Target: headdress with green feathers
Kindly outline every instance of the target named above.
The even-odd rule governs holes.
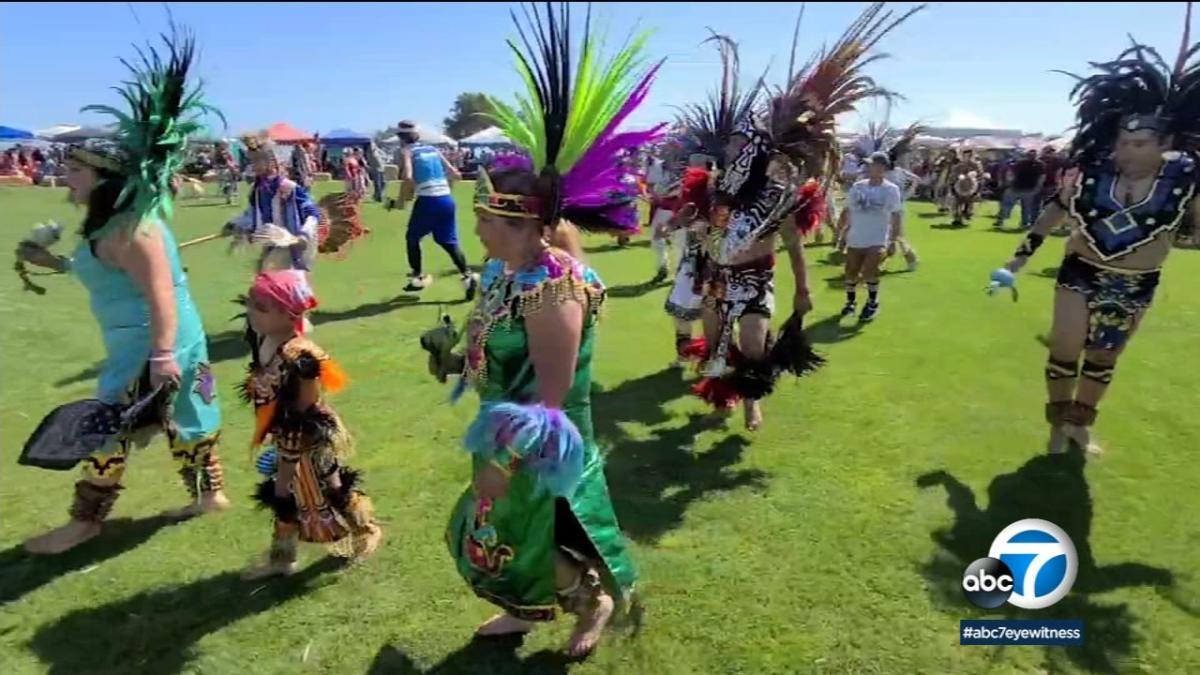
[[[135,47],[141,62],[133,63],[120,59],[133,76],[115,88],[129,106],[127,113],[109,105],[88,105],[83,110],[109,114],[117,120],[114,138],[72,149],[71,158],[100,170],[102,177],[123,177],[126,183],[117,198],[114,211],[134,213],[138,218],[120,219],[135,226],[148,219],[169,220],[173,214],[173,176],[182,168],[188,137],[203,129],[202,115],[212,113],[225,120],[219,111],[205,103],[199,84],[188,92],[188,76],[195,57],[195,40],[190,31],[177,29],[172,23],[170,35],[160,35],[165,45],[166,58],[150,44],[145,50]]]
[[[476,207],[506,216],[539,218],[553,225],[561,216],[584,228],[637,230],[636,202],[637,186],[624,167],[623,157],[660,137],[663,126],[640,132],[618,132],[619,125],[643,102],[661,62],[647,66],[643,53],[648,33],[637,33],[615,54],[605,60],[603,38],[592,34],[589,4],[577,52],[572,45],[571,11],[567,3],[545,3],[543,8],[522,5],[523,22],[512,12],[521,44],[508,40],[525,87],[513,106],[490,97],[497,126],[529,155],[523,166],[507,158],[491,166],[492,173],[508,169],[529,169],[547,180],[547,192],[533,199],[495,193],[485,172],[481,172]]]

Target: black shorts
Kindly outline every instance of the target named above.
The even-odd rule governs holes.
[[[1159,270],[1140,272],[1121,272],[1095,265],[1072,253],[1065,258],[1057,276],[1057,287],[1079,293],[1084,296],[1089,312],[1089,328],[1086,345],[1088,349],[1117,350],[1125,345],[1133,329],[1137,316],[1151,305],[1161,274]]]

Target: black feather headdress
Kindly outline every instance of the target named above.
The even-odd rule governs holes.
[[[1200,42],[1190,43],[1191,3],[1187,5],[1183,35],[1178,54],[1173,64],[1168,64],[1156,49],[1139,43],[1131,38],[1132,45],[1110,62],[1090,64],[1098,73],[1085,77],[1059,71],[1078,80],[1070,95],[1077,106],[1076,134],[1070,149],[1073,160],[1082,163],[1102,161],[1112,152],[1119,131],[1149,129],[1173,138],[1173,150],[1200,151],[1200,57]]]
[[[737,43],[727,35],[717,33],[710,28],[710,36],[703,44],[713,43],[717,46],[722,70],[720,85],[716,91],[709,93],[705,102],[687,105],[680,109],[679,123],[692,149],[718,159],[723,157],[726,144],[739,125],[753,113],[764,87],[764,81],[762,76],[748,89],[742,89],[740,74],[740,63]]]

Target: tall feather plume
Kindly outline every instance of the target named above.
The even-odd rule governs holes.
[[[613,120],[626,118],[631,110],[625,105],[653,75],[653,68],[647,68],[642,55],[649,33],[636,34],[607,61],[602,61],[603,39],[592,34],[590,4],[587,10],[578,61],[573,67],[571,25],[571,11],[568,3],[547,3],[540,9],[535,5],[521,5],[523,21],[510,12],[520,38],[521,46],[512,40],[506,41],[516,57],[517,69],[525,84],[526,92],[517,95],[516,107],[493,99],[495,121],[514,141],[530,153],[536,172],[551,166],[560,174],[568,172],[602,136],[613,131]]]
[[[196,53],[195,37],[187,28],[179,29],[172,21],[169,34],[160,34],[165,47],[166,58],[150,44],[145,51],[134,45],[140,60],[134,63],[120,59],[132,76],[115,89],[129,105],[128,113],[106,105],[90,105],[82,109],[112,115],[117,121],[115,140],[120,147],[127,183],[117,201],[118,210],[131,208],[142,219],[158,218],[169,220],[173,214],[172,178],[182,168],[188,137],[203,129],[202,118],[205,113],[215,114],[225,123],[221,112],[205,102],[200,84],[188,91],[188,78]]]
[[[787,81],[769,102],[768,110],[769,130],[776,147],[787,155],[807,175],[827,174],[838,153],[835,133],[837,116],[856,109],[857,105],[870,98],[895,99],[895,94],[877,84],[865,71],[868,65],[887,56],[871,53],[881,39],[914,14],[924,9],[925,5],[918,5],[897,16],[891,11],[884,11],[884,3],[876,2],[869,6],[831,47],[825,47]]]
[[[1190,44],[1191,2],[1187,6],[1180,48],[1173,64],[1169,65],[1155,49],[1130,39],[1132,44],[1112,61],[1088,64],[1097,72],[1087,77],[1059,71],[1077,80],[1070,96],[1077,106],[1076,134],[1071,145],[1071,156],[1080,163],[1090,163],[1105,159],[1113,149],[1121,121],[1125,116],[1155,114],[1165,119],[1165,132],[1173,136],[1176,148],[1193,152],[1200,151],[1200,58],[1200,42]]]
[[[636,182],[629,180],[621,164],[622,156],[660,136],[663,126],[640,132],[621,132],[618,127],[644,102],[661,62],[647,66],[643,55],[648,33],[635,33],[606,61],[603,36],[593,35],[589,4],[577,59],[573,59],[570,6],[566,3],[544,3],[544,7],[522,5],[523,21],[511,12],[522,45],[507,41],[526,87],[514,106],[492,99],[495,121],[510,138],[530,154],[535,172],[555,177],[559,195],[555,200],[563,215],[585,227],[636,230]],[[552,221],[560,212],[556,207],[548,216]]]
[[[719,158],[723,156],[725,144],[740,121],[751,114],[758,102],[765,83],[761,76],[747,91],[742,89],[740,79],[740,63],[737,43],[726,35],[717,33],[709,28],[711,36],[701,44],[713,43],[717,46],[722,68],[721,82],[717,90],[708,94],[706,102],[687,105],[679,109],[679,123],[686,131],[692,142],[705,154]]]

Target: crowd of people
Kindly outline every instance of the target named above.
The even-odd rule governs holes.
[[[471,483],[453,499],[445,537],[455,569],[474,593],[501,610],[477,630],[480,636],[522,634],[565,611],[577,618],[565,650],[573,658],[591,653],[612,616],[632,602],[638,574],[612,504],[591,420],[591,378],[605,285],[584,259],[579,229],[628,236],[638,230],[640,189],[629,158],[665,140],[666,127],[619,133],[620,124],[644,102],[662,63],[643,69],[645,40],[633,39],[613,59],[582,59],[570,6],[548,4],[518,26],[544,49],[512,47],[525,89],[515,104],[496,102],[495,121],[523,152],[495,156],[478,172],[472,206],[486,258],[476,276],[460,248],[452,185],[462,177],[454,161],[422,140],[415,124],[400,122],[399,193],[390,206],[408,209],[408,290],[421,293],[433,281],[421,257],[421,240],[432,235],[461,276],[466,297],[476,301],[462,328],[448,316],[420,338],[432,375],[443,382],[457,376],[453,399],[474,388],[479,408],[464,437]],[[921,7],[898,16],[874,2],[833,45],[778,87],[739,85],[737,43],[718,34],[722,93],[685,108],[661,170],[645,177],[654,200],[651,228],[656,276],[675,278],[665,305],[678,360],[698,363],[696,394],[723,414],[741,405],[748,431],[764,425],[761,403],[785,374],[804,376],[824,363],[805,337],[803,321],[812,308],[804,241],[829,226],[846,256],[845,316],[856,314],[860,284],[868,295],[858,320],[871,322],[881,311],[879,265],[898,250],[915,270],[917,253],[907,244],[902,213],[907,192],[921,183],[921,167],[901,172],[914,132],[883,129],[864,140],[864,156],[839,163],[836,118],[887,92],[864,75],[878,42]],[[79,243],[70,257],[52,254],[44,243],[25,241],[17,251],[21,261],[76,275],[88,290],[107,353],[96,398],[67,404],[50,413],[27,443],[22,463],[58,468],[82,465],[66,524],[25,543],[36,554],[58,554],[97,536],[119,495],[131,450],[163,431],[191,500],[175,516],[198,515],[230,507],[218,452],[223,422],[202,323],[171,230],[172,175],[207,105],[201,94],[164,98],[163,90],[187,91],[195,41],[177,32],[166,39],[167,58],[143,59],[115,138],[69,149],[66,176],[73,200],[86,208]],[[997,169],[1007,204],[1022,203],[1028,234],[996,277],[1012,279],[1058,223],[1070,223],[1071,234],[1059,273],[1045,375],[1049,453],[1094,446],[1090,431],[1120,354],[1145,314],[1182,221],[1200,216],[1196,156],[1200,134],[1200,66],[1181,59],[1173,72],[1137,45],[1082,84],[1076,96],[1081,124],[1066,171],[1035,153]],[[374,147],[342,153],[346,192],[331,196],[327,215],[309,193],[315,149],[299,144],[284,162],[268,138],[245,138],[252,179],[246,209],[221,232],[262,251],[245,297],[249,362],[242,392],[254,424],[251,439],[264,480],[252,492],[273,521],[266,559],[245,572],[249,579],[293,573],[299,541],[325,544],[336,554],[362,560],[377,550],[383,536],[358,472],[349,466],[354,441],[327,397],[348,382],[330,351],[316,343],[308,315],[318,304],[312,273],[332,229],[356,226],[357,208],[382,161]],[[967,222],[989,172],[970,150],[940,156],[925,174],[938,176],[932,197]],[[794,292],[786,320],[775,326],[777,251],[787,253]],[[537,73],[570,73],[584,62],[598,71],[549,83]],[[1152,76],[1174,84],[1151,91],[1127,85]],[[217,164],[231,166],[227,148],[217,148]]]
[[[16,144],[0,153],[0,176],[24,176],[34,184],[40,184],[43,177],[49,176],[60,177],[64,174],[64,159],[67,147],[62,144],[50,144],[46,147],[26,147],[21,144]]]

